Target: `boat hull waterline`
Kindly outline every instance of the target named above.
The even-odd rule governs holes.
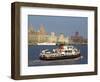
[[[43,60],[55,60],[68,59],[72,59],[80,57],[80,54],[76,54],[78,55],[65,56],[60,56],[56,57],[58,56],[54,57],[41,57],[40,55],[40,59]]]

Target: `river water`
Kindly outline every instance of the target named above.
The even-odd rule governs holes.
[[[51,46],[45,45],[40,45],[28,46],[28,66],[41,66],[56,65],[66,65],[81,64],[87,64],[88,62],[88,48],[87,44],[78,44],[76,45],[72,45],[74,46],[78,49],[80,49],[81,56],[79,58],[69,59],[54,60],[50,60],[48,61],[44,60],[40,60],[39,57],[40,54],[43,49],[47,49],[51,50],[58,47],[58,46],[53,45],[55,46],[53,46],[49,45]]]

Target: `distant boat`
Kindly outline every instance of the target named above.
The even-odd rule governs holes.
[[[46,42],[42,43],[37,43],[37,45],[56,45],[56,43],[49,43]]]
[[[40,54],[40,59],[45,60],[51,60],[64,59],[68,59],[80,57],[80,50],[79,50],[73,46],[67,46],[61,45],[59,48],[55,49],[54,48],[52,52],[47,49],[43,50],[42,51]]]

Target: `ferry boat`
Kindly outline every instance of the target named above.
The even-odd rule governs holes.
[[[40,59],[45,60],[51,60],[64,59],[68,59],[80,57],[80,50],[79,50],[73,46],[68,46],[60,45],[57,49],[53,49],[52,51],[47,50],[49,49],[42,50],[42,52],[40,54]]]
[[[37,45],[56,45],[56,43],[48,43],[44,42],[46,43],[37,43]]]

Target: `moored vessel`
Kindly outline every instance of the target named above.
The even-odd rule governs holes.
[[[56,43],[37,43],[37,45],[56,45]]]

